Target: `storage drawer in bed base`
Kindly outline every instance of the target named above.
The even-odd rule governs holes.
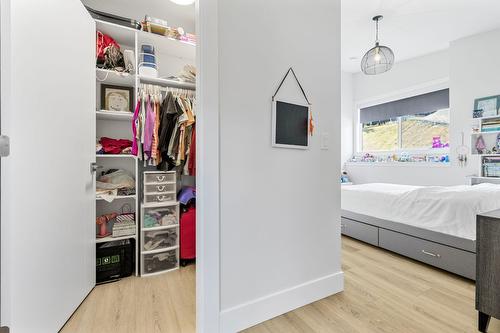
[[[403,234],[380,228],[379,231],[379,246],[383,248],[411,258],[445,270],[471,279],[475,279],[475,259],[476,255],[473,253],[422,239]]]
[[[362,241],[373,245],[378,246],[379,242],[378,227],[373,226],[342,217],[341,218],[341,233],[345,235]]]
[[[385,249],[413,259],[442,269],[470,279],[475,280],[476,258],[476,254],[465,250],[416,237],[360,222],[347,218],[341,216],[341,232],[342,234]]]

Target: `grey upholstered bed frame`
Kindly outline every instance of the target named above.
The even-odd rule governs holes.
[[[395,222],[380,219],[344,210],[342,210],[341,225],[342,234],[414,259],[473,280],[475,280],[475,274],[476,246],[475,241]]]

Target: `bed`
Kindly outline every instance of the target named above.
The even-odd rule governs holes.
[[[485,183],[473,186],[414,186],[379,183],[342,186],[342,234],[434,266],[470,279],[475,279],[475,247],[476,215],[493,210],[500,209],[500,185]]]

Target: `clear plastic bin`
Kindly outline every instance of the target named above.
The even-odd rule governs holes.
[[[144,231],[143,236],[142,243],[143,251],[154,251],[162,249],[170,248],[178,245],[178,229],[175,227],[167,229],[148,231]]]
[[[147,184],[158,184],[171,183],[175,183],[176,181],[176,176],[175,172],[145,172],[144,175],[144,183]]]
[[[143,254],[143,263],[142,270],[143,274],[152,274],[170,270],[174,269],[178,267],[178,249],[175,249],[157,253]]]
[[[167,183],[165,184],[145,184],[144,186],[144,190],[145,194],[172,193],[176,193],[176,184],[174,183]]]
[[[179,224],[179,203],[173,203],[172,205],[166,206],[142,206],[142,223],[143,229],[154,228],[169,226]]]

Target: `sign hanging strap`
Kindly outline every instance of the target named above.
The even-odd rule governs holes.
[[[312,105],[309,101],[309,100],[303,88],[294,71],[292,67],[290,67],[281,81],[277,89],[272,97],[273,102],[274,101],[276,96],[290,72],[292,73],[304,97],[308,104],[308,105]]]

